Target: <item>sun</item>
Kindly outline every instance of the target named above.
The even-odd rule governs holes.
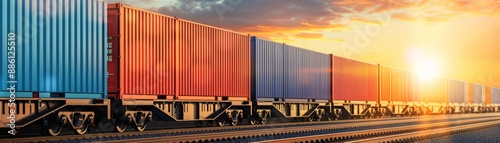
[[[441,74],[441,68],[439,60],[431,57],[436,57],[429,54],[421,51],[422,48],[413,46],[415,47],[410,47],[408,51],[407,56],[413,65],[414,66],[414,70],[413,70],[418,79],[422,81],[431,81],[437,77]]]
[[[416,63],[415,68],[416,75],[422,80],[425,81],[429,81],[434,79],[438,76],[440,72],[438,63],[434,61],[428,60],[420,60],[420,61]]]

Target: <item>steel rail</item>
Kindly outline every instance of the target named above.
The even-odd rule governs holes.
[[[396,127],[383,128],[367,130],[354,131],[348,132],[327,134],[308,136],[304,136],[292,138],[280,139],[274,140],[262,141],[259,143],[272,142],[298,142],[302,143],[307,142],[335,142],[344,141],[363,138],[372,137],[377,137],[373,139],[378,139],[382,140],[390,135],[398,136],[397,134],[403,133],[406,135],[414,135],[417,133],[423,133],[433,129],[441,127],[445,128],[449,126],[453,126],[453,125],[457,126],[469,124],[475,124],[479,122],[482,122],[496,124],[500,124],[500,117],[493,117],[491,118],[476,119],[468,120],[468,119],[456,121],[449,122],[435,123],[428,123],[417,125],[404,126]],[[371,140],[359,140],[359,142],[372,142]],[[373,141],[374,142],[378,141]]]
[[[257,137],[278,135],[309,132],[315,131],[330,130],[362,127],[373,126],[384,124],[388,125],[409,122],[413,121],[381,121],[379,122],[375,122],[359,124],[345,124],[333,125],[323,126],[325,125],[317,126],[311,126],[307,128],[301,127],[278,128],[248,131],[239,131],[224,133],[210,133],[194,135],[190,135],[172,136],[151,138],[137,139],[122,141],[119,142],[133,142],[135,143],[152,142],[204,142],[206,141],[211,142],[226,141],[235,139],[239,139]],[[442,121],[442,123],[435,123],[430,120],[423,119],[421,122],[431,127],[438,125],[448,125],[452,123],[469,123],[486,121],[491,120],[500,120],[500,117],[491,117],[489,118],[471,119],[467,119],[456,121],[449,122],[447,121]],[[284,142],[297,141],[295,140],[286,139],[284,140],[274,140],[269,142]],[[353,136],[352,132],[347,132],[345,133],[339,133],[345,136]],[[405,129],[411,126],[405,126],[403,127],[397,127],[392,129]],[[366,130],[359,131],[354,132],[358,134],[366,133]],[[378,130],[373,130],[370,132],[383,132],[384,130],[376,129]],[[306,140],[310,137],[299,137]],[[413,125],[416,127],[422,125]],[[115,141],[108,141],[111,142],[117,142]]]
[[[288,128],[282,126],[289,126],[300,125],[296,128],[301,128],[315,126],[324,126],[326,125],[333,128],[333,126],[340,127],[339,125],[342,125],[342,127],[350,126],[355,127],[360,124],[373,123],[379,125],[384,122],[398,123],[420,121],[428,121],[448,119],[469,118],[477,118],[492,117],[499,116],[500,114],[496,113],[492,113],[490,114],[471,114],[449,115],[431,116],[409,117],[387,118],[352,120],[329,121],[319,122],[310,122],[288,123],[273,124],[263,125],[252,125],[236,126],[216,127],[194,128],[173,129],[161,130],[153,130],[141,132],[128,132],[118,133],[114,132],[108,133],[91,134],[81,135],[52,136],[48,136],[19,138],[14,138],[0,139],[0,142],[38,142],[53,141],[70,140],[74,140],[96,138],[116,137],[137,136],[144,136],[153,134],[172,133],[184,133],[188,134],[192,132],[199,132],[191,135],[199,136],[202,132],[211,133],[215,131],[220,132],[217,134],[227,134],[225,130],[236,130],[241,129],[250,130],[262,128],[271,128],[275,129],[282,128]],[[176,137],[174,136],[168,136],[171,137]]]

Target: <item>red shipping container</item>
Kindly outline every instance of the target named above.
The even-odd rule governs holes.
[[[249,71],[249,62],[250,40],[248,35],[238,33],[159,14],[138,9],[118,4],[108,4],[108,33],[109,37],[108,52],[108,70],[109,74],[108,90],[110,98],[127,99],[156,99],[160,98],[167,99],[218,99],[216,97],[240,97],[244,100],[249,100],[249,82],[250,78]]]
[[[332,96],[332,100],[340,100],[363,101],[377,101],[378,97],[378,66],[376,65],[361,62],[336,56],[332,56],[332,65],[333,69],[332,76],[332,85],[334,89]]]

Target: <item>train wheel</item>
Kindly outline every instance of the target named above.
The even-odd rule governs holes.
[[[58,117],[54,115],[49,115],[49,116],[45,118],[44,123],[43,129],[44,133],[50,135],[55,136],[59,135],[62,130],[63,127],[59,124],[58,119]]]
[[[201,127],[203,125],[203,121],[196,121],[195,124],[197,127]]]
[[[145,122],[144,125],[141,126],[137,125],[134,124],[135,130],[141,132],[145,130],[147,125]]]
[[[238,123],[238,121],[232,121],[231,124],[232,126],[236,126]]]
[[[221,127],[225,125],[225,120],[221,119],[220,119],[217,121],[217,125]]]
[[[87,117],[87,119],[83,121],[83,124],[81,128],[77,129],[74,130],[75,133],[79,135],[83,135],[84,134],[88,131],[91,130],[92,127],[94,123],[94,118],[91,114],[91,116]]]
[[[206,123],[207,127],[208,125],[209,127],[213,125],[213,121],[207,121]]]
[[[265,120],[261,120],[260,123],[262,124],[266,124],[267,121]]]
[[[251,116],[248,120],[248,122],[250,125],[254,125],[256,122],[256,120],[252,117]]]
[[[126,129],[128,125],[129,124],[124,121],[117,119],[115,125],[115,131],[120,132],[124,132]]]

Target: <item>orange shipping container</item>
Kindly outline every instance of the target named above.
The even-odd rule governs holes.
[[[391,99],[391,70],[389,67],[381,66],[380,67],[380,91],[380,100],[383,101],[390,101]]]
[[[250,40],[248,35],[222,29],[142,10],[118,4],[108,4],[108,43],[108,68],[109,75],[108,90],[110,98],[155,99],[217,99],[217,97],[236,97],[243,100],[248,100],[249,96]]]
[[[489,86],[485,86],[485,104],[491,104],[491,88]]]
[[[380,66],[381,97],[381,101],[402,102],[410,102],[414,101],[414,79],[413,75],[409,72],[383,66]]]
[[[437,78],[430,81],[419,81],[419,86],[418,84],[419,90],[418,94],[419,93],[421,98],[423,102],[434,103],[443,103],[447,102],[448,98],[448,94],[447,89],[448,89],[447,80],[444,78]]]

